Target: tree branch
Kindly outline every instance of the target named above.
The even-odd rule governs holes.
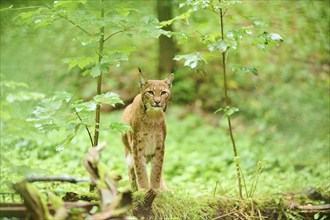
[[[92,147],[93,145],[93,139],[91,134],[89,130],[87,125],[85,125],[85,127],[88,133],[91,144]],[[83,121],[78,112],[76,110],[75,112],[81,122]]]
[[[85,33],[90,36],[94,36],[95,35],[91,33],[86,30],[79,25],[77,24],[66,16],[59,14],[58,15],[58,16],[65,19],[79,29]]]

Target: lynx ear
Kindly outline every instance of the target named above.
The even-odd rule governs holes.
[[[146,84],[148,80],[147,79],[140,68],[138,66],[139,71],[140,81],[140,88],[141,88]]]
[[[165,82],[168,86],[170,89],[172,87],[172,83],[174,79],[174,73],[172,73],[168,76],[170,77],[168,77],[164,80]]]

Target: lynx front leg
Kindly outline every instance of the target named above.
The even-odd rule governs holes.
[[[137,141],[139,142],[133,147],[133,155],[134,167],[137,185],[138,185],[138,190],[148,190],[149,188],[149,184],[146,166],[146,159],[144,153],[144,149],[141,141]]]
[[[168,191],[167,185],[166,184],[164,178],[163,171],[161,175],[160,185],[160,189],[163,191]]]
[[[128,153],[126,157],[128,168],[129,181],[130,181],[132,191],[137,191],[138,189],[136,178],[136,174],[135,174],[133,158],[131,153]]]
[[[150,183],[152,189],[166,188],[166,187],[163,176],[162,175],[162,171],[164,156],[164,150],[165,146],[163,140],[161,143],[157,143],[157,145],[155,151],[155,155],[152,161],[152,166],[151,170]]]

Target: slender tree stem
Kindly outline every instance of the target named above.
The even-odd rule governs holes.
[[[98,144],[99,135],[100,119],[100,108],[101,108],[100,104],[97,104],[96,109],[95,121],[94,140],[94,146],[97,146]],[[101,34],[99,42],[99,49],[98,53],[99,57],[99,62],[101,62],[103,55],[104,41],[105,43],[104,36],[104,27],[103,25],[100,29],[100,34]],[[102,69],[101,72],[97,79],[97,95],[100,95],[102,90]],[[100,0],[101,10],[101,19],[105,18],[104,17],[104,11],[103,2],[104,1]]]
[[[228,128],[232,144],[234,153],[236,169],[237,178],[238,182],[239,194],[240,198],[243,199],[242,188],[242,184],[240,167],[239,163],[236,160],[238,157],[237,149],[233,133],[232,128],[231,119],[229,115],[227,115],[228,124]],[[226,52],[228,51],[224,51],[223,53],[222,51],[222,63],[223,69],[224,87],[225,99],[226,109],[229,105],[228,90],[227,81],[226,62]],[[222,9],[220,9],[220,15],[221,35],[221,39],[224,40],[224,24],[223,20],[224,14]]]

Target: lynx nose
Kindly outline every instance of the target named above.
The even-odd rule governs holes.
[[[159,106],[161,101],[159,100],[155,100],[154,102],[156,106]]]

